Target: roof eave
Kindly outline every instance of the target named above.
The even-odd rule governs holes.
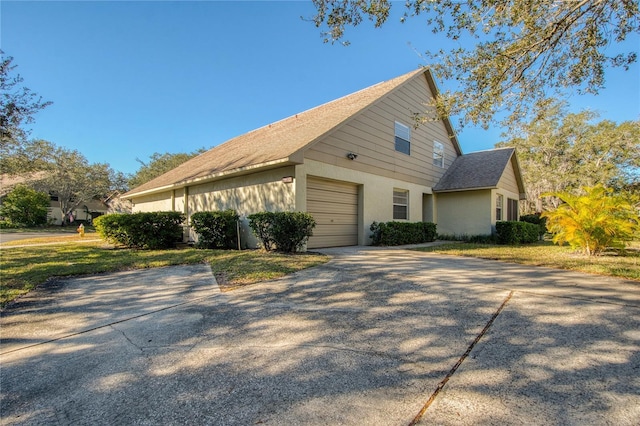
[[[463,155],[463,153],[455,131],[453,127],[449,118],[445,116],[442,120],[449,137],[449,138],[454,145],[456,151],[459,155]],[[439,90],[436,82],[430,69],[426,68],[424,75],[426,76],[429,87],[435,99],[439,95]]]
[[[525,201],[526,197],[526,189],[524,183],[524,179],[523,179],[521,170],[517,156],[517,151],[514,147],[513,155],[512,153],[511,159],[514,163],[514,167],[515,171],[516,179],[520,192],[520,199]]]
[[[269,169],[289,165],[301,164],[297,157],[292,156],[285,158],[266,162],[237,168],[213,174],[198,178],[186,180],[167,185],[138,192],[129,192],[123,195],[123,198],[131,200],[138,197],[155,194],[172,190],[180,189],[186,187],[210,182],[226,178],[252,173],[259,169]]]
[[[496,189],[499,187],[495,186],[486,186],[482,187],[471,187],[463,188],[443,189],[439,190],[433,189],[432,191],[435,193],[439,193],[460,192],[470,191],[481,190],[489,190]]]
[[[421,75],[425,75],[428,82],[434,80],[428,68],[424,68],[422,72],[418,72],[408,80],[392,89],[380,97],[374,100],[370,103],[364,106],[358,111],[347,117],[330,129],[313,139],[293,153],[292,153],[291,157],[299,158],[303,161],[305,153],[316,144],[323,140],[328,136],[340,130],[345,125],[353,120],[364,111],[381,102],[383,98],[385,98],[405,84]],[[450,123],[445,125],[447,132],[451,135],[453,131]],[[461,153],[457,139],[455,139],[454,144],[457,152]],[[433,86],[429,83],[428,84],[433,94],[434,88],[437,92],[437,87]]]

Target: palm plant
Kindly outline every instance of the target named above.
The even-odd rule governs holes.
[[[588,256],[599,254],[607,248],[624,248],[626,243],[638,235],[640,221],[637,208],[629,198],[619,194],[613,194],[612,190],[599,185],[594,187],[586,187],[582,189],[583,193],[577,195],[566,192],[547,194],[560,198],[563,202],[556,210],[543,212],[542,217],[547,217],[547,229],[554,234],[553,242],[561,245],[567,243],[573,248],[581,251]]]

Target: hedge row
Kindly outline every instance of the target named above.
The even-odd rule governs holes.
[[[436,224],[429,222],[396,222],[392,221],[379,223],[373,222],[369,229],[373,232],[371,236],[373,245],[394,246],[394,245],[415,244],[435,241],[437,235],[436,230]]]
[[[250,227],[256,236],[260,241],[264,249],[268,251],[276,250],[288,253],[294,253],[301,249],[307,241],[309,237],[313,235],[313,229],[316,224],[315,219],[309,213],[297,212],[260,212],[248,216]]]
[[[194,230],[198,235],[198,242],[196,247],[201,248],[238,248],[238,241],[237,222],[239,218],[238,214],[233,210],[230,209],[225,211],[204,211],[191,214],[191,224]]]
[[[533,214],[525,215],[520,216],[520,221],[534,224],[538,226],[538,235],[540,240],[547,232],[546,221],[546,217],[542,217],[538,212],[537,214]]]
[[[532,243],[538,241],[539,235],[539,225],[521,221],[500,221],[496,223],[496,235],[499,244],[513,244]]]
[[[94,221],[94,225],[99,235],[108,242],[132,248],[149,249],[161,249],[174,247],[176,243],[182,240],[182,224],[186,217],[178,212],[142,212],[131,214],[110,214],[97,217]]]

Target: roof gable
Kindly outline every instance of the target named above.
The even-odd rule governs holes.
[[[426,77],[435,94],[435,83],[428,69],[418,69],[390,80],[379,83],[351,94],[268,125],[231,139],[188,161],[174,169],[128,192],[125,197],[182,187],[197,182],[201,182],[236,173],[276,164],[294,164],[302,162],[299,153],[328,133],[408,81],[421,75]],[[457,151],[461,153],[458,142],[448,120],[444,121]]]
[[[514,165],[514,170],[520,193],[524,194],[524,187],[514,148],[502,148],[493,150],[481,151],[458,156],[433,189],[434,192],[449,192],[478,189],[493,188],[497,187],[506,168],[510,163]]]

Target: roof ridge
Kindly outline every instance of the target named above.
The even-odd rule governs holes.
[[[329,106],[344,100],[345,99],[373,89],[384,84],[387,84],[393,81],[405,78],[408,79],[410,74],[418,75],[419,71],[425,72],[426,68],[425,67],[421,67],[396,77],[376,83],[356,91],[344,95],[340,97],[323,103],[280,119],[244,133],[233,137],[211,148],[211,150],[225,143],[235,139],[238,137],[250,134],[278,124],[291,119],[296,118],[300,115],[306,114],[318,109]]]
[[[430,72],[424,66],[404,74],[372,85],[268,124],[231,138],[217,145],[158,177],[129,191],[126,195],[149,193],[185,185],[255,167],[265,164],[288,162],[295,163],[291,158],[314,142],[386,96],[405,83],[422,74],[426,75]]]

